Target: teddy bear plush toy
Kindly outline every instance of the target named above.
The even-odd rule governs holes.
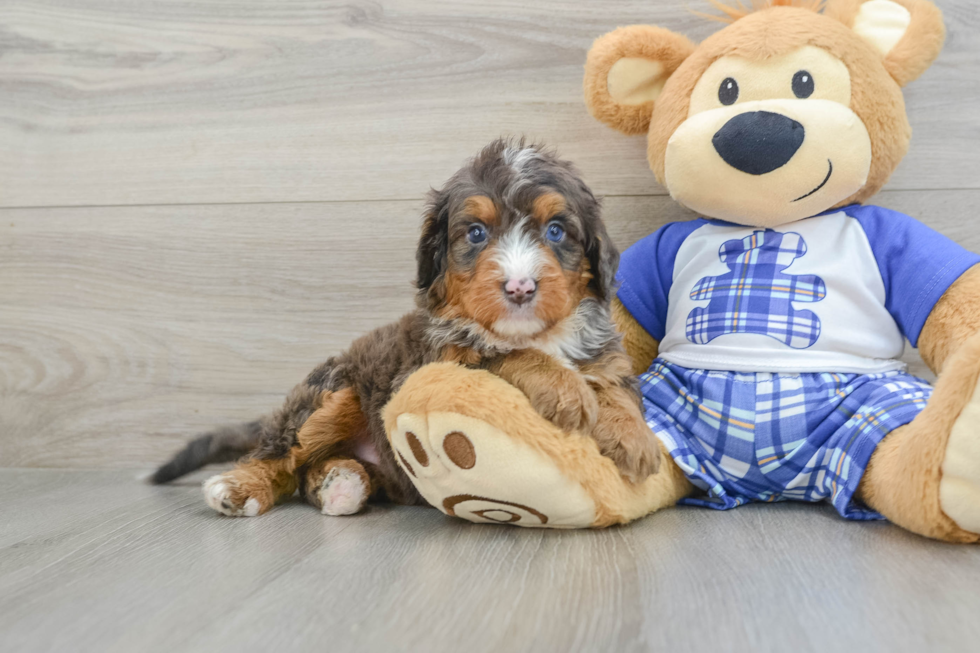
[[[449,364],[433,364],[413,374],[385,409],[390,442],[405,460],[417,460],[404,434],[413,432],[425,450],[426,462],[406,471],[426,499],[444,512],[475,521],[551,527],[599,527],[629,521],[678,502],[727,510],[751,501],[829,501],[845,519],[888,519],[918,534],[954,542],[980,541],[980,258],[906,215],[864,203],[884,185],[908,149],[910,134],[901,88],[928,69],[945,40],[941,12],[926,0],[767,0],[750,9],[717,4],[729,24],[699,45],[663,27],[625,26],[598,39],[587,56],[585,98],[592,116],[625,134],[647,134],[649,166],[676,201],[703,217],[666,225],[623,253],[613,314],[640,377],[646,420],[663,447],[660,471],[637,485],[624,480],[588,437],[560,430],[536,414],[523,394],[490,374]],[[906,373],[899,359],[907,338],[939,378],[934,387]],[[465,436],[473,453],[461,467],[443,449],[449,434]]]

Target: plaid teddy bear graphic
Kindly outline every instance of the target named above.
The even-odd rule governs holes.
[[[805,349],[816,343],[821,333],[821,321],[814,312],[794,309],[792,302],[819,302],[826,296],[826,285],[819,276],[785,274],[784,270],[807,252],[806,243],[797,232],[782,233],[767,229],[753,232],[750,236],[725,242],[719,250],[720,260],[728,265],[731,272],[725,275],[701,278],[690,293],[692,300],[710,300],[708,306],[694,309],[687,317],[686,336],[694,344],[705,344],[722,335],[737,333],[755,333],[769,336],[795,349]]]

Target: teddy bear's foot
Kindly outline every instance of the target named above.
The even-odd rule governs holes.
[[[942,468],[942,477],[940,483],[940,504],[944,513],[949,517],[961,528],[972,533],[980,533],[980,383],[978,383],[968,404],[963,408],[950,433]]]
[[[971,543],[980,541],[980,383],[980,334],[964,344],[945,364],[927,406],[912,422],[888,434],[879,444],[872,456],[858,491],[859,498],[897,525],[925,536],[952,542]]]
[[[476,522],[510,524],[520,526],[562,528],[591,526],[596,517],[595,503],[581,486],[564,477],[553,461],[491,423],[458,413],[434,411],[426,414],[403,413],[397,416],[397,425],[390,435],[399,463],[426,500],[444,513]]]
[[[397,460],[423,497],[442,512],[476,522],[552,528],[601,527],[628,522],[675,502],[690,491],[690,485],[669,457],[658,473],[635,485],[624,480],[612,460],[600,454],[595,440],[577,432],[565,432],[536,412],[525,394],[487,371],[467,369],[451,363],[434,363],[412,374],[384,409],[385,427]]]

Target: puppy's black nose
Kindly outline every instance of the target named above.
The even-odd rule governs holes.
[[[728,121],[713,137],[713,145],[724,161],[738,170],[753,175],[761,175],[777,170],[789,162],[804,142],[805,132],[803,125],[781,114],[763,111],[742,113]]]
[[[504,285],[504,290],[508,300],[518,305],[521,305],[531,300],[536,290],[536,282],[532,279],[526,277],[521,279],[510,279]]]

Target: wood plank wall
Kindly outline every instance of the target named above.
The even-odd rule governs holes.
[[[575,1],[409,0],[361,1],[271,0],[14,0],[0,4],[0,467],[142,467],[157,462],[197,430],[265,412],[316,362],[345,346],[353,337],[398,316],[411,306],[414,244],[424,194],[494,136],[524,134],[552,145],[579,164],[592,188],[605,196],[606,217],[616,242],[623,248],[665,222],[688,217],[655,182],[646,165],[644,139],[622,137],[589,118],[580,97],[584,52],[594,38],[621,24],[658,23],[701,40],[717,27],[689,12],[703,3],[656,0]],[[950,30],[946,48],[939,60],[905,95],[915,133],[911,151],[878,202],[918,217],[973,249],[980,249],[980,223],[973,208],[980,195],[980,13],[971,0],[940,0]]]

